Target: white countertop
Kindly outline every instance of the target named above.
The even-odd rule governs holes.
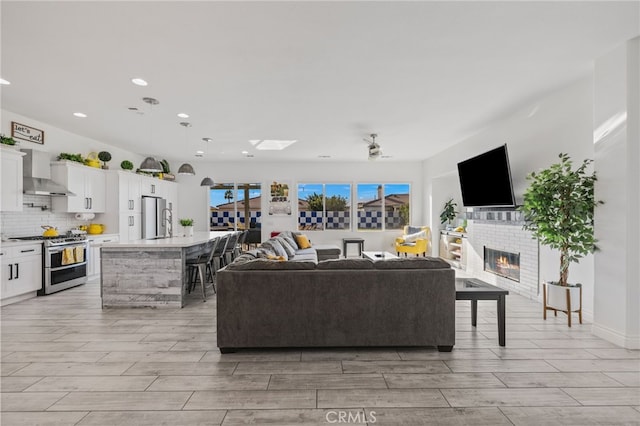
[[[92,240],[104,238],[108,238],[119,237],[119,234],[109,233],[111,234],[87,234],[87,238],[88,240]]]
[[[202,244],[215,238],[227,235],[234,231],[218,231],[214,232],[195,232],[193,237],[184,237],[178,236],[171,238],[166,238],[151,240],[137,240],[108,243],[101,244],[103,248],[140,248],[144,249],[155,248],[182,248]]]
[[[15,240],[9,239],[11,240],[3,241],[0,244],[0,245],[6,247],[15,247],[29,245],[42,245],[44,241],[34,240]]]

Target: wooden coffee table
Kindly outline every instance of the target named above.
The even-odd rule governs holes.
[[[384,260],[395,259],[399,257],[394,254],[389,252],[377,251],[363,251],[362,254],[363,257],[373,261],[379,261]]]
[[[456,278],[455,282],[456,288],[456,300],[471,300],[471,318],[472,326],[475,327],[477,323],[477,300],[497,300],[497,315],[499,342],[499,346],[505,346],[506,336],[505,325],[506,327],[506,296],[510,292],[475,278]]]

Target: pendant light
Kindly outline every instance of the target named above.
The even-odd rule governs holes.
[[[206,177],[201,181],[200,186],[206,186],[211,187],[214,185],[214,181],[210,178],[208,177]]]
[[[193,167],[193,166],[188,163],[184,163],[179,167],[178,174],[181,175],[195,175],[195,171]],[[188,140],[187,131],[188,127],[191,127],[191,123],[187,122],[180,122],[179,124],[185,128],[185,147],[186,147]]]
[[[149,172],[162,172],[163,170],[162,166],[159,161],[154,158],[150,156],[145,158],[139,167],[140,171]],[[153,145],[153,130],[152,113],[153,105],[159,104],[159,102],[156,98],[145,97],[141,100],[150,105],[150,145]]]
[[[207,176],[201,181],[200,186],[210,187],[214,186],[214,182],[211,178]],[[201,157],[205,153],[202,151],[197,151],[199,152],[195,155]],[[203,141],[207,142],[211,142],[213,140],[209,138],[203,138]]]

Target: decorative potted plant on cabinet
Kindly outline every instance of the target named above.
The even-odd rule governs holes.
[[[456,218],[457,214],[455,208],[457,207],[457,203],[454,202],[453,199],[449,199],[445,204],[443,209],[440,215],[441,225],[447,223],[447,229],[451,229],[451,222]]]
[[[194,233],[194,228],[193,226],[194,220],[189,218],[185,218],[183,219],[179,219],[180,224],[183,228],[184,229],[183,236],[188,237],[193,237]]]
[[[571,327],[571,312],[578,312],[582,324],[582,284],[569,284],[568,279],[569,265],[596,250],[594,234],[594,211],[596,206],[603,203],[594,199],[595,172],[588,173],[587,169],[593,160],[585,159],[579,168],[572,170],[572,161],[568,155],[560,153],[560,162],[538,172],[532,172],[526,178],[531,182],[524,194],[524,204],[518,209],[523,213],[525,222],[524,229],[532,232],[534,238],[538,239],[540,243],[560,251],[559,281],[543,283],[543,316],[545,320],[547,310],[553,310],[556,316],[558,310],[568,314],[568,326]]]
[[[134,165],[133,164],[132,162],[128,160],[123,160],[120,165],[123,170],[129,171],[133,170]]]
[[[170,166],[167,160],[165,159],[164,159],[160,161],[163,171],[161,176],[160,177],[161,179],[169,181],[174,181],[175,179],[175,175],[170,173]]]
[[[107,161],[108,163],[112,158],[111,154],[109,152],[105,151],[101,151],[98,155],[98,159],[103,162],[102,169],[108,169]]]
[[[0,134],[0,144],[9,146],[13,146],[16,145],[17,141],[12,137],[8,136],[3,135],[5,134]]]

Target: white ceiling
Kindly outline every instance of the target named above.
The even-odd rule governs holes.
[[[367,146],[361,139],[374,131],[388,161],[416,160],[429,157],[481,129],[484,125],[540,96],[590,73],[594,59],[639,34],[639,2],[145,2],[1,2],[1,77],[13,83],[2,87],[2,108],[141,154],[179,160],[193,160],[196,149],[206,150],[205,161],[241,160],[243,149],[256,156],[250,161],[317,160],[319,155],[331,155],[331,161],[367,161]],[[282,151],[257,151],[248,141],[254,139],[295,139],[299,142]],[[185,135],[178,112],[188,112],[192,126]],[[161,102],[152,111],[140,99],[148,95]],[[129,81],[134,77],[146,78],[150,86],[138,88]],[[81,120],[71,114],[79,110],[89,116]],[[128,111],[128,107],[138,107],[144,114]],[[214,142],[202,142],[201,137],[212,137]]]

